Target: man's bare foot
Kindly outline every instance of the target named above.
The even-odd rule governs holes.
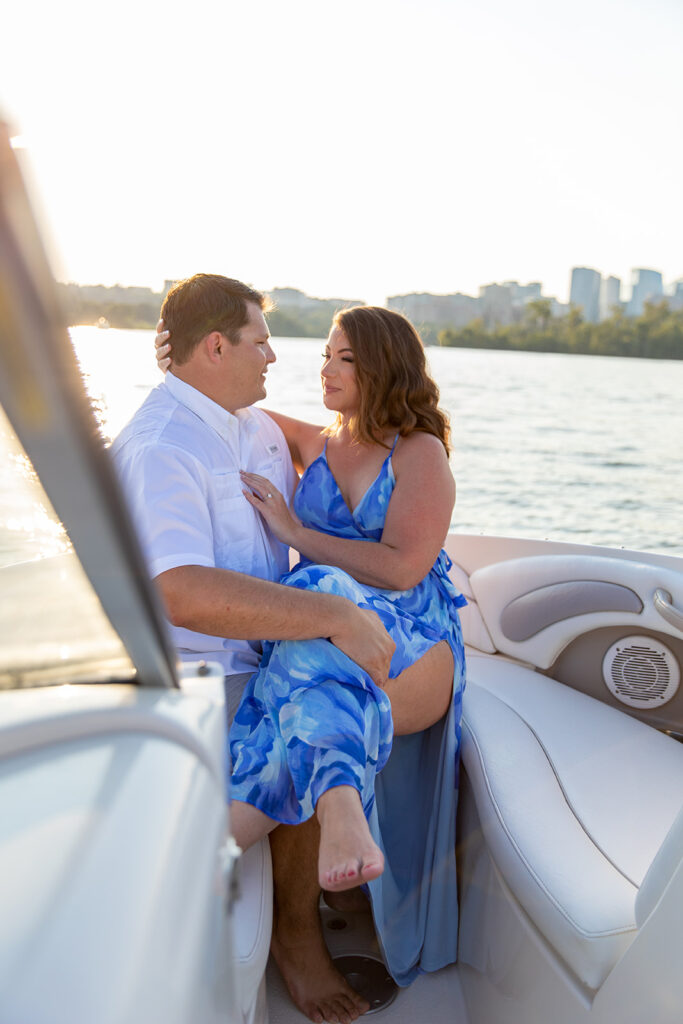
[[[343,785],[328,790],[319,798],[316,810],[321,829],[319,856],[319,883],[323,889],[335,892],[354,888],[379,876],[385,868],[383,854],[372,838],[362,807],[359,793],[351,786]]]
[[[334,892],[328,891],[323,891],[323,897],[327,906],[342,913],[349,912],[353,913],[360,912],[369,912],[371,908],[369,898],[359,886],[348,890]]]
[[[334,967],[319,928],[302,934],[290,931],[280,936],[276,923],[271,940],[271,950],[290,995],[297,1008],[316,1024],[338,1021],[342,1024],[350,1024],[369,1009],[369,1003],[356,993]]]

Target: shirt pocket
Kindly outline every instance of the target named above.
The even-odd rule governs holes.
[[[269,455],[258,461],[257,465],[253,472],[265,477],[272,482],[275,486],[283,495],[289,505],[291,496],[287,480],[286,465],[282,456],[278,455],[274,456]]]
[[[212,473],[211,478],[212,497],[210,505],[214,537],[214,553],[217,567],[243,572],[249,572],[252,564],[255,537],[254,524],[255,512],[249,504],[243,493],[243,485],[238,472],[232,471],[223,473]]]

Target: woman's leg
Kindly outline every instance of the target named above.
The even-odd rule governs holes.
[[[279,822],[268,816],[250,804],[233,798],[230,803],[230,828],[237,845],[244,851],[262,839],[278,826]]]
[[[323,792],[317,802],[315,811],[320,827],[319,864],[319,884],[330,891],[340,891],[355,887],[381,875],[384,865],[383,855],[372,838],[364,813],[359,792],[352,785],[338,785]],[[230,807],[231,830],[237,844],[245,851],[272,831],[279,823],[246,802],[233,800]]]
[[[425,730],[445,715],[452,700],[454,664],[453,654],[447,641],[443,640],[433,646],[419,659],[390,681],[384,689],[391,702],[392,714],[395,735],[405,735]]]
[[[316,815],[320,824],[319,881],[322,888],[331,891],[340,891],[352,888],[378,877],[384,869],[384,856],[372,838],[364,813],[359,793],[353,786],[341,785],[327,790],[319,797],[316,807]]]

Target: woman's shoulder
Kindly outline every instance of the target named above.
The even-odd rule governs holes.
[[[434,435],[421,431],[414,431],[398,440],[392,459],[392,466],[397,482],[404,478],[414,484],[421,481],[419,485],[429,488],[438,481],[442,481],[444,485],[449,487],[454,483],[446,451],[441,441]]]
[[[432,434],[421,430],[414,430],[410,434],[399,437],[394,454],[394,460],[398,465],[402,461],[426,459],[431,463],[442,463],[447,464],[448,458],[444,445],[439,438]]]

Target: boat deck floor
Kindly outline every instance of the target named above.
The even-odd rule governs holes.
[[[467,1013],[461,990],[457,966],[453,965],[433,974],[420,976],[409,988],[400,989],[395,1000],[384,1009],[362,1017],[360,1021],[376,1022],[384,1024],[467,1024]],[[306,1024],[308,1018],[295,1008],[289,997],[278,970],[271,958],[267,970],[267,981],[269,1024]]]
[[[387,1024],[467,1024],[468,1019],[457,966],[453,965],[431,974],[420,976],[410,987],[398,989],[395,999],[384,1008],[371,1012],[358,1019]],[[340,913],[322,905],[321,913],[325,938],[332,957],[355,953],[377,957],[379,952],[370,913]],[[308,1019],[294,1007],[277,967],[271,956],[267,970],[267,989],[269,1024],[304,1024]]]

